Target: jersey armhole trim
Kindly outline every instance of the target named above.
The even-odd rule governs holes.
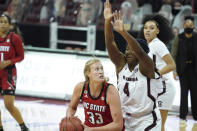
[[[106,83],[105,85],[106,87],[105,86],[105,91],[104,98],[105,98],[104,102],[108,105],[107,100],[107,95],[108,87],[113,84]]]
[[[83,95],[85,89],[88,84],[87,80],[86,82],[85,80],[83,87],[81,94],[80,99],[82,99]]]
[[[15,33],[11,32],[9,33],[11,33],[10,36],[10,42],[14,49],[15,50],[15,46],[13,42],[13,34]],[[16,52],[17,51],[15,51],[15,52]]]

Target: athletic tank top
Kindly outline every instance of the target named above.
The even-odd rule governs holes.
[[[106,125],[112,122],[113,121],[111,115],[109,106],[106,102],[106,98],[107,90],[110,84],[108,83],[104,83],[100,93],[98,97],[96,98],[92,96],[91,97],[89,83],[87,82],[85,82],[82,92],[81,97],[81,101],[83,105],[84,109],[85,117],[85,125],[89,126],[90,127],[98,127]]]
[[[121,104],[123,113],[128,113],[130,116],[135,117],[140,117],[146,115],[147,115],[153,111],[156,107],[156,99],[158,94],[158,90],[156,87],[152,87],[150,81],[153,79],[150,79],[145,76],[139,71],[139,67],[137,65],[132,72],[129,70],[128,65],[127,63],[119,73],[118,76],[118,88],[121,100]]]
[[[7,38],[1,38],[0,41],[0,61],[8,60],[14,58],[16,54],[15,49],[13,48],[15,48],[12,42],[12,34],[14,33],[9,32],[7,36],[5,37]]]

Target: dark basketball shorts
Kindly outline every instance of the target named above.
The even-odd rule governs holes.
[[[1,73],[0,78],[0,94],[3,95],[15,95],[16,85],[16,80],[17,76],[16,73],[16,69],[15,67],[13,68],[8,68],[1,70],[0,71],[0,75]]]

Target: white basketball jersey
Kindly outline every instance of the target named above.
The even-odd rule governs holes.
[[[149,79],[142,74],[141,73],[139,70],[138,65],[131,73],[128,67],[128,64],[126,64],[123,69],[119,72],[118,77],[118,88],[121,100],[121,104],[123,112],[124,113],[128,113],[133,117],[140,117],[148,114],[152,112],[156,107],[156,98],[158,94],[158,90],[154,87],[155,88],[151,88],[150,81],[150,79]]]
[[[163,75],[162,76],[163,80],[163,84],[159,85],[158,81],[153,81],[155,82],[150,84],[155,84],[155,87],[159,87],[158,93],[159,91],[158,98],[158,105],[159,109],[168,110],[170,110],[172,105],[175,94],[175,88],[174,83],[175,81],[173,77],[173,73],[172,71]],[[166,66],[166,64],[164,60],[162,59],[165,55],[169,54],[169,52],[166,46],[162,41],[157,38],[155,38],[148,44],[150,51],[148,54],[153,60],[155,64],[157,69],[160,70],[164,67]]]
[[[150,51],[148,54],[152,59],[156,65],[156,66],[158,69],[159,70],[163,68],[165,65],[166,67],[166,64],[164,60],[161,58],[168,54],[170,54],[170,53],[167,48],[165,44],[160,40],[157,38],[154,39],[148,44]],[[173,76],[172,72],[170,72],[161,76],[165,79],[163,80],[165,80],[173,78]]]

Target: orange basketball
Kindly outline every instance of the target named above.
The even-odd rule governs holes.
[[[76,117],[72,117],[68,118],[66,117],[62,119],[59,125],[59,127],[60,131],[83,131],[84,129],[84,128],[80,119]]]

